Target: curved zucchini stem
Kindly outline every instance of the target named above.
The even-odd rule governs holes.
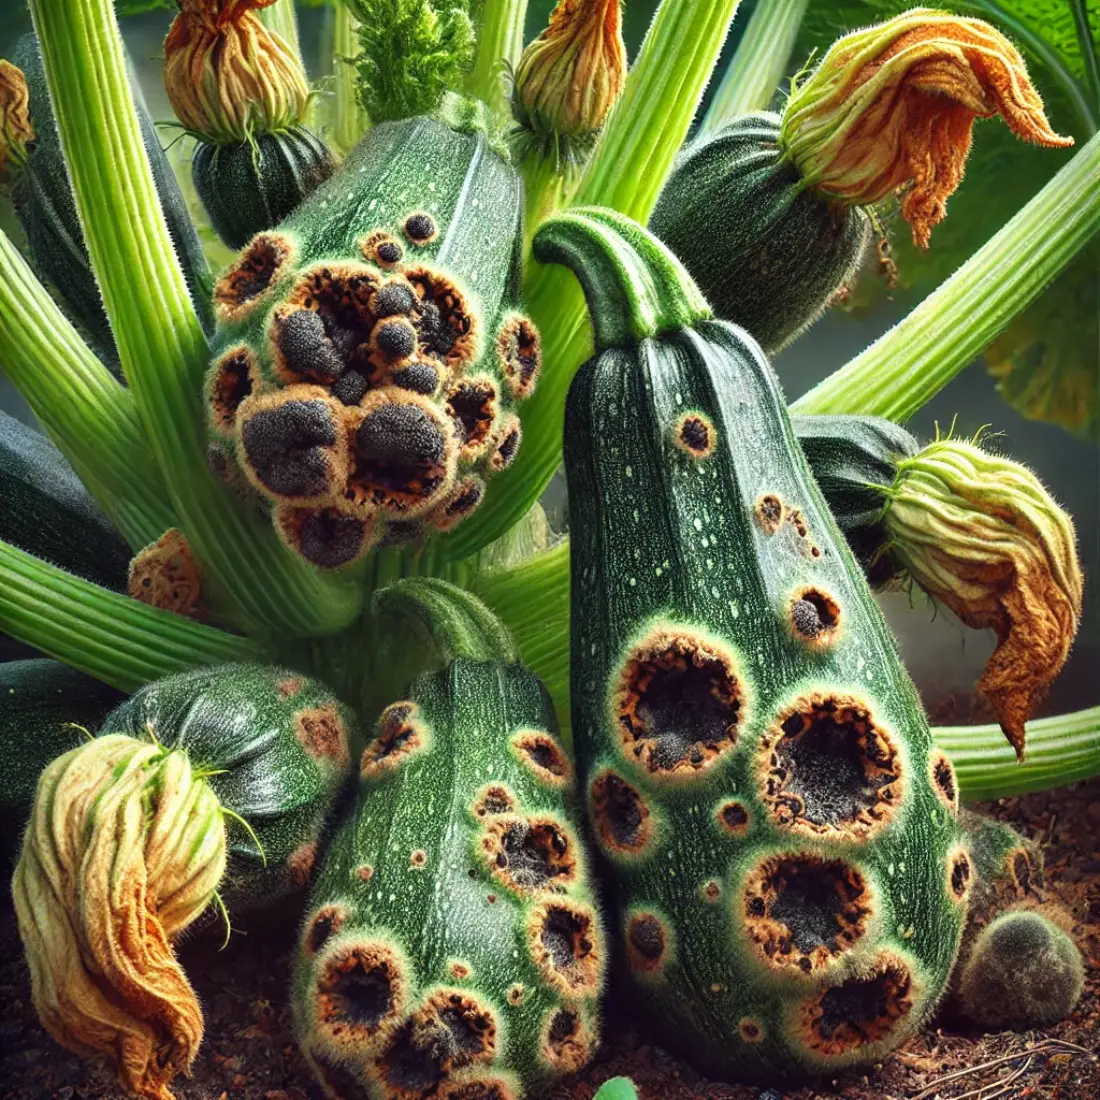
[[[680,261],[650,233],[628,217],[603,208],[576,208],[546,220],[534,237],[534,254],[541,264],[558,263],[570,268],[582,285],[593,325],[596,353],[615,347],[634,345],[673,329],[687,327],[712,316],[710,308]]]
[[[120,690],[130,692],[155,679],[195,667],[228,662],[264,660],[265,651],[254,641],[197,623],[170,612],[159,610],[74,576],[0,540],[0,631]]]

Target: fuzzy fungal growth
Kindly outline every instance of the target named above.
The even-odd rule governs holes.
[[[571,768],[557,737],[550,703],[540,683],[520,666],[461,658],[414,681],[408,698],[386,708],[361,759],[359,797],[326,852],[305,918],[293,981],[293,1005],[300,1044],[330,1098],[500,1098],[510,1100],[588,1062],[597,1045],[597,1006],[608,956],[577,823],[578,809]]]
[[[650,226],[686,265],[719,316],[747,328],[770,354],[792,340],[837,300],[842,300],[859,274],[875,233],[872,207],[896,195],[917,246],[927,248],[932,228],[946,217],[947,200],[962,180],[975,119],[1000,116],[1017,138],[1048,147],[1073,145],[1051,129],[1020,53],[998,30],[983,21],[920,8],[839,38],[806,78],[793,84],[782,113],[758,112],[738,118],[686,147],[654,210]],[[889,255],[880,229],[880,258]],[[893,266],[884,258],[883,271],[893,279]]]
[[[617,215],[589,209],[551,219],[534,238],[537,257],[573,264],[590,302],[598,351],[573,380],[566,413],[566,467],[571,498],[573,730],[593,839],[611,886],[607,918],[636,989],[631,1005],[686,1057],[709,1074],[776,1081],[877,1061],[925,1021],[944,991],[959,943],[975,875],[957,819],[957,789],[949,764],[936,753],[917,696],[862,574],[825,504],[795,440],[776,381],[760,348],[741,328],[706,319],[706,306],[680,267],[652,235]],[[682,428],[690,422],[706,427],[706,446],[685,447]],[[645,348],[623,347],[622,332],[646,334]]]
[[[216,907],[225,915],[268,903],[306,885],[324,823],[346,778],[352,717],[321,685],[275,668],[229,665],[187,673],[149,684],[106,717],[101,734],[53,761],[43,772],[13,881],[13,896],[31,977],[33,1002],[44,1027],[64,1046],[85,1056],[105,1055],[123,1087],[142,1097],[170,1100],[172,1077],[189,1069],[202,1037],[203,1012],[172,946],[201,915]],[[315,950],[345,922],[345,910],[332,905],[314,932]]]
[[[448,533],[477,512],[493,475],[513,462],[521,436],[515,404],[533,392],[541,365],[540,337],[532,322],[515,311],[522,193],[518,177],[488,148],[484,134],[458,132],[439,122],[422,118],[376,126],[335,176],[278,227],[255,237],[214,288],[219,324],[205,390],[210,444],[216,462],[254,487],[289,549],[322,569],[341,568],[377,546],[415,545],[429,533]]]

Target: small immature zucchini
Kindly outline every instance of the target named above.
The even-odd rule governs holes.
[[[509,655],[452,656],[443,670],[418,676],[405,698],[387,707],[360,761],[359,798],[325,855],[306,918],[294,974],[293,1003],[301,1047],[332,1098],[488,1098],[510,1100],[588,1062],[598,1039],[597,1001],[603,984],[606,951],[578,823],[572,765],[559,742],[550,701],[540,682]]]
[[[642,227],[608,211],[574,210],[544,224],[534,240],[537,259],[567,263],[583,282],[596,334],[596,355],[578,371],[568,396],[565,433],[571,516],[573,729],[591,829],[614,894],[610,926],[625,956],[635,1009],[687,1058],[710,1073],[774,1081],[874,1062],[918,1027],[941,997],[958,948],[971,878],[950,762],[934,749],[920,703],[874,600],[812,477],[791,427],[777,382],[758,344],[741,328],[707,319],[709,308],[674,257]]]

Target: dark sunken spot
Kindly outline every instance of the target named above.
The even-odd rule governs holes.
[[[445,514],[450,518],[463,517],[475,509],[479,505],[485,490],[479,481],[470,481],[463,489],[448,502],[445,508]]]
[[[518,452],[521,436],[521,428],[518,420],[514,420],[505,432],[493,455],[492,466],[494,470],[499,471],[508,468],[514,460]]]
[[[513,737],[513,744],[522,762],[526,763],[539,778],[549,781],[554,785],[561,785],[571,777],[571,765],[563,749],[554,737],[548,733],[536,730],[522,730]]]
[[[355,559],[361,551],[368,529],[365,522],[330,509],[310,513],[303,521],[298,537],[298,544],[303,557],[316,565],[327,568],[337,568]]]
[[[1026,894],[1031,891],[1032,883],[1032,865],[1026,853],[1022,851],[1018,851],[1013,854],[1012,861],[1012,873],[1017,886],[1021,893]]]
[[[267,291],[290,257],[290,247],[287,241],[271,235],[264,234],[255,238],[236,263],[216,285],[214,293],[215,302],[229,314],[236,313],[248,306]]]
[[[251,360],[248,352],[242,348],[229,353],[218,362],[213,389],[213,410],[217,424],[224,432],[231,432],[234,427],[237,410],[243,402],[252,392]]]
[[[331,959],[326,965],[318,984],[320,1019],[334,1029],[349,1028],[369,1035],[374,1034],[395,1008],[399,978],[392,959],[378,949],[353,947]]]
[[[492,865],[509,884],[522,891],[533,891],[556,888],[559,881],[567,883],[575,877],[576,863],[568,838],[553,822],[517,819],[504,822],[501,827],[494,827],[487,840],[488,850]]]
[[[679,439],[684,448],[690,453],[697,457],[702,457],[709,453],[712,448],[712,428],[702,417],[690,415],[684,418],[679,429]]]
[[[933,779],[936,787],[943,800],[954,810],[957,803],[958,791],[953,767],[946,756],[938,755],[935,760],[933,767]]]
[[[425,243],[431,241],[438,232],[434,221],[429,214],[417,212],[409,216],[404,223],[404,232],[409,239],[416,243]]]
[[[533,389],[541,364],[541,344],[538,332],[534,325],[525,317],[517,317],[508,322],[502,330],[499,342],[504,371],[517,398],[525,398]]]
[[[409,357],[416,350],[418,341],[415,330],[406,320],[386,320],[379,324],[375,333],[375,341],[378,348],[389,359],[401,359]]]
[[[822,593],[812,590],[804,593],[791,604],[791,620],[796,633],[807,640],[817,640],[823,635],[836,629],[839,622],[839,609],[834,601]]]
[[[561,905],[549,905],[546,910],[539,936],[539,941],[551,966],[558,971],[569,971],[577,964],[590,958],[595,950],[590,918],[581,912]]]
[[[403,253],[399,244],[396,241],[390,240],[379,242],[376,249],[376,253],[380,261],[386,264],[396,264],[401,260]]]
[[[387,284],[376,292],[373,302],[373,312],[380,318],[409,314],[412,310],[417,301],[416,296],[410,287],[400,282],[394,282]]]
[[[647,845],[650,837],[649,811],[642,797],[636,789],[613,772],[605,772],[593,781],[591,789],[592,817],[604,847],[612,850],[633,853],[641,852]]]
[[[393,383],[400,388],[427,396],[434,394],[439,386],[440,378],[438,370],[428,362],[418,361],[400,369],[393,374]]]
[[[422,747],[425,741],[425,732],[420,722],[418,705],[410,701],[402,701],[389,705],[379,717],[376,736],[364,751],[361,760],[361,771],[370,771],[396,763],[404,756]]]
[[[319,912],[311,924],[307,934],[305,944],[307,954],[311,957],[316,955],[334,934],[340,930],[345,920],[345,914],[341,909],[335,906],[329,906]]]
[[[866,979],[853,978],[825,991],[816,1002],[811,1012],[810,1029],[810,1046],[821,1054],[835,1056],[881,1040],[888,1036],[897,1022],[907,1014],[912,1006],[910,975],[900,966],[888,964],[876,975]]]
[[[287,366],[295,374],[324,383],[330,383],[339,378],[345,368],[345,363],[327,332],[324,321],[318,313],[307,309],[298,309],[278,322],[278,344]]]
[[[331,457],[325,449],[337,443],[337,427],[329,406],[321,400],[289,401],[272,409],[262,410],[249,417],[242,427],[241,437],[247,457],[259,481],[274,493],[286,497],[310,497],[323,494],[328,490],[331,473]]]
[[[640,914],[631,918],[628,930],[628,940],[632,951],[644,965],[648,963],[650,968],[655,968],[663,958],[665,951],[665,932],[660,919],[651,914]]]
[[[466,447],[473,449],[481,446],[488,437],[494,426],[496,417],[496,390],[489,382],[463,381],[448,396],[448,411],[458,427],[460,436]]]
[[[950,885],[951,891],[956,900],[961,900],[966,895],[969,885],[971,874],[971,864],[965,853],[959,852],[953,857],[950,874]]]
[[[780,498],[773,494],[766,494],[757,501],[755,508],[755,514],[759,524],[766,534],[774,534],[779,528],[783,519],[784,507]]]
[[[719,815],[722,826],[731,833],[736,834],[743,832],[749,824],[749,814],[742,803],[734,801],[730,801],[720,806]]]
[[[420,465],[433,465],[441,462],[445,455],[445,441],[438,426],[424,410],[413,404],[390,403],[383,405],[368,415],[358,429],[356,439],[358,451],[361,457],[380,467],[390,467],[399,470]]]
[[[349,369],[332,385],[331,392],[336,399],[346,406],[357,406],[370,388],[370,383],[366,377],[355,369]]]

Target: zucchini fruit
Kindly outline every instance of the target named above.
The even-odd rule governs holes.
[[[583,285],[595,331],[596,352],[570,384],[564,449],[571,511],[573,731],[594,840],[614,893],[609,923],[627,961],[632,1008],[705,1072],[774,1081],[877,1061],[925,1021],[944,989],[959,945],[972,876],[950,762],[934,747],[919,700],[873,597],[813,478],[792,430],[779,386],[760,347],[742,328],[708,319],[709,308],[683,268],[653,235],[616,213],[578,209],[546,222],[535,236],[536,259],[569,265]]]
[[[31,976],[32,998],[41,1022],[60,1044],[82,1055],[104,1054],[115,1066],[121,1086],[139,1095],[168,1100],[171,1078],[189,1068],[202,1037],[202,1010],[172,948],[188,927],[216,905],[225,914],[268,903],[306,885],[313,868],[324,823],[344,783],[351,751],[352,717],[325,688],[294,673],[269,667],[231,665],[189,672],[149,684],[106,717],[101,734],[52,761],[42,772],[12,885],[17,918]]]
[[[272,228],[292,214],[299,204],[333,173],[337,165],[331,151],[321,138],[303,125],[277,133],[256,134],[250,142],[220,144],[198,141],[192,160],[192,179],[198,195],[216,233],[226,245],[239,250],[257,233]]]
[[[340,170],[276,230],[258,235],[214,289],[219,323],[206,390],[211,465],[271,510],[274,526],[290,549],[321,569],[350,565],[376,544],[415,545],[430,533],[448,531],[468,517],[481,502],[487,478],[513,461],[521,438],[514,404],[533,390],[540,363],[538,332],[515,308],[519,293],[522,187],[516,173],[490,149],[483,131],[455,128],[427,117],[375,126]]]
[[[607,955],[581,837],[572,766],[557,737],[554,714],[543,685],[498,645],[450,649],[443,669],[420,674],[404,698],[386,708],[360,761],[359,798],[326,852],[305,920],[293,978],[293,1004],[300,1044],[328,1095],[335,1098],[486,1098],[510,1100],[588,1062],[598,1039],[597,1005]],[[441,582],[407,581],[399,585],[408,599],[438,609],[441,598],[458,604],[444,614],[467,634],[484,632],[488,612],[470,596]]]
[[[97,354],[110,366],[118,367],[117,350],[89,258],[53,111],[39,45],[34,32],[21,37],[12,55],[12,62],[23,71],[29,89],[31,120],[37,135],[25,169],[12,185],[11,194],[14,210],[25,232],[37,273],[54,287],[71,319],[84,330]],[[211,278],[202,248],[184,199],[135,80],[131,80],[142,137],[162,209],[197,312],[208,328],[212,323],[210,300]]]
[[[114,591],[126,590],[130,551],[57,448],[45,436],[0,411],[0,539],[79,576]]]
[[[649,227],[682,261],[718,316],[746,328],[772,354],[806,329],[855,276],[873,238],[871,219],[862,208],[831,201],[805,186],[796,167],[782,155],[779,143],[781,116],[772,112],[758,112],[736,119],[684,148],[650,218]]]

